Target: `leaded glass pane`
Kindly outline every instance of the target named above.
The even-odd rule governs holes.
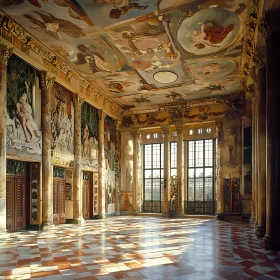
[[[188,172],[188,177],[190,178],[194,178],[194,175],[195,171],[194,173],[195,169],[194,168],[190,168]]]
[[[195,171],[195,177],[198,178],[198,177],[202,178],[203,176],[203,168],[196,168]]]
[[[188,201],[194,201],[194,179],[189,179],[188,182]]]
[[[148,170],[145,170],[144,173],[145,178],[151,178],[152,176],[152,172],[149,168]]]
[[[160,199],[160,179],[154,179],[153,182],[153,201],[161,200]]]
[[[203,161],[204,149],[203,140],[198,140],[200,141],[196,141],[195,150],[195,166],[198,167],[202,167],[203,165]]]
[[[212,201],[213,199],[213,178],[205,178],[205,201]]]
[[[160,178],[160,169],[154,169],[153,172],[153,176],[151,177],[156,178]]]
[[[151,194],[151,179],[145,179],[144,183],[145,185],[145,195],[144,199],[146,200],[150,200],[152,199]]]
[[[151,168],[152,166],[152,145],[145,145],[144,148],[145,153],[144,154],[144,162],[145,168]]]
[[[170,176],[172,177],[173,176],[177,176],[177,169],[171,169]]]
[[[195,141],[189,141],[188,146],[188,166],[190,167],[194,167],[194,147],[195,147],[194,145]]]
[[[205,175],[203,176],[208,177],[213,177],[213,168],[206,168],[204,169],[205,171]]]

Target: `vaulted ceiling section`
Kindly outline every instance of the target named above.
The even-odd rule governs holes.
[[[247,0],[214,0],[210,1],[200,0],[195,1],[187,0],[141,0],[137,1],[127,0],[0,0],[2,26],[8,25],[6,16],[14,21],[45,46],[49,51],[50,62],[56,65],[63,62],[80,75],[88,85],[92,84],[103,92],[111,100],[124,110],[134,114],[141,113],[154,112],[167,105],[183,104],[196,99],[214,98],[231,94],[238,94],[241,90],[241,70],[245,31],[251,2]],[[31,41],[25,45],[33,46]]]

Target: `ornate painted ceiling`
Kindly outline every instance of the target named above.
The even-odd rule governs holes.
[[[210,1],[200,0],[195,1],[189,0],[76,0],[0,0],[0,9],[45,45],[54,53],[75,68],[86,79],[102,88],[108,96],[124,109],[136,113],[153,111],[160,106],[173,103],[178,104],[187,100],[211,97],[240,92],[240,68],[243,36],[247,10],[248,0],[214,0]]]

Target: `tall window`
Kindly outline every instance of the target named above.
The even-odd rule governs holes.
[[[163,143],[159,144],[148,144],[144,145],[144,195],[143,208],[144,212],[162,212],[163,202],[164,175],[163,174],[164,160],[163,158],[164,154]]]
[[[187,207],[185,212],[189,214],[215,214],[215,199],[214,195],[215,177],[215,143],[214,139],[208,139],[206,140],[202,140],[188,141],[188,159],[187,178],[188,182],[187,195]]]

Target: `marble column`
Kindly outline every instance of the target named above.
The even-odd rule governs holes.
[[[266,185],[266,234],[264,238],[266,249],[279,250],[280,248],[280,225],[279,221],[280,211],[280,193],[279,189],[280,175],[280,159],[280,112],[279,107],[280,101],[279,86],[280,44],[280,25],[279,10],[274,10],[268,12],[265,16],[265,20],[267,27],[267,35],[265,40],[266,46],[266,146],[267,148],[266,153],[267,163],[266,176],[267,180]]]
[[[116,136],[115,155],[115,196],[116,194],[115,201],[115,211],[116,215],[120,215],[120,184],[121,180],[120,175],[121,177],[120,154],[120,129],[121,121],[117,120],[115,121],[116,129]]]
[[[98,134],[99,132],[98,138],[99,154],[98,152],[99,162],[99,166],[98,171],[99,169],[99,181],[98,186],[99,184],[98,201],[99,201],[98,218],[101,219],[106,218],[105,203],[105,194],[106,196],[105,189],[105,182],[104,173],[106,168],[105,165],[105,157],[104,140],[105,136],[104,129],[104,123],[106,116],[105,112],[103,110],[99,110],[98,113],[99,120],[98,125]]]
[[[40,83],[40,87],[42,92],[42,108],[41,112],[42,118],[42,223],[40,227],[43,230],[48,230],[53,224],[53,171],[51,161],[51,145],[52,141],[51,126],[51,108],[52,88],[55,81],[55,78],[51,76],[45,71],[40,71],[39,74]]]
[[[258,159],[257,174],[258,178],[257,182],[258,194],[257,209],[258,213],[257,215],[257,219],[256,235],[260,237],[264,237],[265,233],[266,217],[266,147],[266,86],[266,68],[264,67],[259,69],[258,68],[257,79],[257,90],[256,95],[257,95],[258,119],[258,130],[257,128],[258,135],[257,151],[256,155]]]
[[[176,217],[182,217],[184,214],[184,206],[183,185],[183,129],[184,125],[182,124],[178,124],[176,125],[177,137],[177,188],[176,213]]]
[[[161,127],[164,137],[164,188],[163,207],[163,211],[162,215],[164,216],[168,216],[169,214],[169,202],[170,182],[170,142],[169,138],[170,128],[169,126],[163,126]]]
[[[139,202],[140,204],[140,199],[139,195],[140,191],[138,187],[138,167],[139,147],[139,140],[140,134],[139,130],[134,130],[136,131],[132,131],[131,134],[133,137],[133,167],[132,186],[132,207],[131,205],[132,210],[131,214],[134,215],[135,215],[140,211]]]
[[[5,44],[0,41],[0,236],[6,234],[6,129],[7,107],[7,66],[8,60],[12,54],[12,48]]]
[[[256,116],[255,111],[256,113],[255,103],[256,105],[255,92],[251,99],[252,103],[252,190],[251,209],[251,213],[250,222],[251,224],[255,224],[256,220],[256,206],[257,208],[256,199],[256,159],[255,161],[256,155],[255,156],[256,150],[256,120]]]
[[[77,94],[73,94],[72,96],[74,107],[74,161],[75,163],[73,177],[73,223],[80,224],[84,222],[82,210],[82,183],[81,154],[82,150],[81,137],[81,107],[84,101],[84,98],[82,98]]]

